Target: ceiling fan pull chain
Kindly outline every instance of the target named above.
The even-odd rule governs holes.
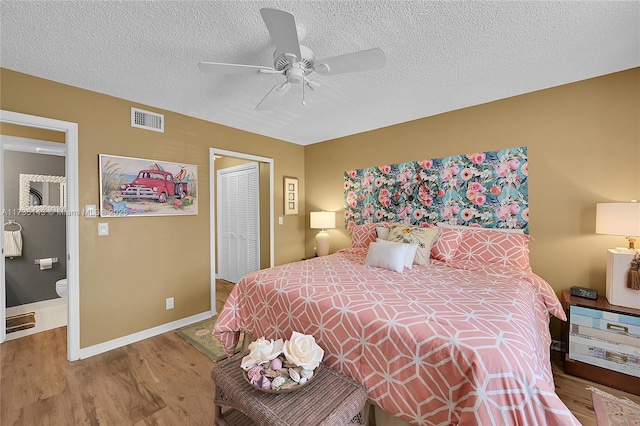
[[[307,82],[303,81],[302,86],[302,104],[303,106],[306,105],[305,98],[305,87],[306,83]]]

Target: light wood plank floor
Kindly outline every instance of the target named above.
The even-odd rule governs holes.
[[[54,426],[79,425],[161,425],[174,426],[211,425],[213,421],[213,388],[209,373],[215,364],[185,341],[173,331],[71,364],[66,361],[66,329],[64,327],[6,342],[0,346],[0,424],[4,426],[15,425],[50,425]],[[593,383],[563,374],[559,355],[553,358],[553,369],[559,396],[585,426],[596,426],[590,392],[585,388]],[[233,285],[219,280],[217,284],[217,308],[219,313]],[[596,384],[601,389],[618,396],[625,396],[639,403],[638,397]]]

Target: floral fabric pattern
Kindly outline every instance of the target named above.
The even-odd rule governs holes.
[[[410,244],[418,244],[413,263],[419,265],[429,265],[429,259],[432,246],[434,242],[438,237],[440,230],[439,228],[413,227],[405,225],[394,225],[391,229],[387,239],[389,241]]]
[[[528,234],[529,211],[528,204],[528,173],[527,146],[496,151],[480,152],[469,154],[346,171],[344,179],[345,209],[344,217],[347,230],[366,223],[385,222],[396,222],[408,225],[423,225],[427,223],[443,222],[455,225],[477,226],[485,228],[522,229]]]

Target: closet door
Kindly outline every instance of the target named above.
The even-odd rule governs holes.
[[[217,218],[218,252],[218,278],[237,283],[242,276],[260,269],[259,236],[259,171],[257,163],[249,163],[244,165],[222,169],[217,172],[217,197],[218,213]]]

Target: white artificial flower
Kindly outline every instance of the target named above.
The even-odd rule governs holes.
[[[309,335],[305,335],[294,331],[291,336],[290,340],[286,341],[283,348],[284,353],[287,360],[295,365],[308,370],[315,370],[323,359],[324,351],[316,342],[314,337]]]
[[[241,366],[245,371],[254,366],[265,364],[272,360],[282,353],[284,343],[282,339],[274,340],[268,340],[262,337],[249,344],[250,353],[242,359]]]

